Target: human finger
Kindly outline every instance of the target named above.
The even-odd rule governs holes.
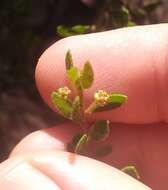
[[[116,124],[112,124],[110,136],[106,142],[102,142],[91,145],[92,157],[98,148],[107,144],[112,146],[112,153],[104,157],[93,157],[100,160],[119,169],[123,168],[127,165],[134,165],[137,169],[140,175],[141,181],[149,185],[155,189],[164,189],[166,188],[168,172],[165,167],[168,157],[168,151],[165,151],[168,144],[167,135],[168,129],[167,125],[159,124],[144,125],[140,127],[139,125],[134,125],[134,128],[130,125]],[[67,145],[71,140],[74,135],[80,132],[78,127],[73,124],[67,123],[56,127],[38,131],[31,134],[24,139],[16,146],[10,157],[23,156],[30,153],[35,154],[39,152],[44,153],[44,154],[49,151],[55,151],[59,150],[63,151],[67,151]]]
[[[69,48],[70,49],[74,59],[75,65],[81,68],[86,60],[90,60],[93,66],[95,74],[95,81],[91,89],[86,92],[85,96],[87,103],[91,103],[94,92],[100,89],[106,90],[110,92],[120,92],[128,95],[128,101],[125,105],[118,109],[93,115],[93,119],[97,118],[110,119],[115,122],[136,123],[146,123],[162,121],[168,122],[168,90],[167,86],[168,82],[168,69],[167,62],[168,58],[167,54],[168,50],[168,24],[159,24],[161,25],[142,26],[120,29],[107,32],[85,35],[66,38],[56,43],[47,50],[45,52],[41,57],[36,68],[36,81],[40,94],[48,105],[53,108],[50,96],[53,91],[62,86],[68,85],[67,84],[64,62],[65,54]]]
[[[110,166],[98,161],[92,159],[77,155],[65,152],[57,151],[52,151],[50,152],[40,153],[34,154],[28,154],[23,157],[14,157],[10,159],[4,163],[0,165],[0,185],[3,190],[35,190],[33,189],[40,190],[44,189],[53,190],[79,190],[94,190],[105,189],[109,190],[113,189],[122,190],[151,190],[148,187],[116,169]]]

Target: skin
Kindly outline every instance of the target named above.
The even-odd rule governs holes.
[[[66,123],[59,126],[38,131],[29,135],[18,144],[13,151],[8,159],[0,165],[0,183],[1,189],[6,190],[11,189],[16,190],[52,189],[57,190],[96,190],[103,189],[112,190],[146,190],[151,189],[114,168],[121,168],[129,164],[136,165],[141,177],[141,181],[150,187],[155,190],[167,190],[168,184],[167,180],[168,172],[167,167],[168,153],[167,149],[168,145],[168,129],[167,125],[168,119],[168,57],[168,24],[160,24],[162,25],[145,26],[122,29],[102,33],[66,38],[56,43],[47,50],[40,58],[36,70],[36,81],[39,92],[46,103],[53,109],[50,98],[51,92],[61,86],[67,85],[64,64],[64,59],[66,51],[70,49],[74,57],[74,61],[76,66],[81,68],[84,62],[89,59],[93,66],[95,74],[95,81],[93,87],[87,91],[85,95],[88,105],[92,98],[94,91],[101,89],[114,92],[120,92],[128,95],[128,102],[122,107],[113,111],[96,114],[89,118],[91,122],[97,118],[110,119],[112,123],[111,126],[111,134],[108,143],[112,143],[113,149],[112,154],[99,161],[89,158],[68,153],[65,149],[67,142],[69,142],[73,135],[79,131],[79,128],[71,123]]]

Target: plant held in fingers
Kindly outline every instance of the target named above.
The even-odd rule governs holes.
[[[92,103],[86,107],[84,96],[84,91],[88,89],[92,86],[94,79],[94,74],[92,66],[90,62],[86,61],[84,65],[82,70],[80,70],[74,66],[73,60],[70,50],[66,54],[65,60],[66,74],[72,88],[75,92],[75,98],[70,97],[71,92],[70,88],[66,87],[61,87],[55,91],[51,93],[51,98],[53,103],[61,115],[75,123],[81,127],[82,134],[75,134],[71,141],[68,145],[67,149],[72,152],[77,153],[75,154],[89,155],[89,146],[91,142],[97,142],[106,141],[110,134],[110,120],[98,120],[91,124],[90,126],[86,118],[87,117],[96,112],[101,112],[106,111],[117,108],[121,106],[127,101],[127,96],[123,94],[117,93],[109,93],[103,90],[99,90],[94,93]],[[94,148],[94,153],[92,149],[92,155],[98,157],[102,157],[107,155],[111,153],[112,149],[111,144],[107,144],[102,146]],[[123,167],[122,171],[138,179],[139,179],[139,174],[134,166],[128,166],[124,168]]]

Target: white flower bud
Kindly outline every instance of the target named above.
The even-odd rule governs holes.
[[[67,99],[68,95],[72,92],[71,91],[68,87],[62,87],[58,89],[58,92],[60,96],[64,99]]]

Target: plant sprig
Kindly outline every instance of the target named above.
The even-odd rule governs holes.
[[[123,105],[127,100],[127,96],[123,94],[119,93],[109,93],[103,90],[99,90],[93,94],[93,100],[90,105],[86,107],[84,100],[84,96],[83,95],[85,90],[89,89],[92,85],[94,80],[94,74],[92,66],[90,62],[88,61],[85,62],[82,70],[79,70],[74,64],[71,52],[67,51],[65,58],[65,65],[67,77],[73,90],[75,90],[75,94],[76,94],[74,98],[70,97],[71,90],[67,87],[61,87],[52,93],[51,98],[53,103],[59,111],[61,115],[75,123],[79,125],[83,131],[82,134],[76,134],[68,145],[67,149],[77,154],[88,155],[89,146],[92,141],[97,142],[106,141],[110,134],[110,120],[98,120],[90,125],[87,120],[87,116],[92,114],[96,112],[101,112],[110,110],[115,109]],[[111,153],[112,149],[111,145],[107,144],[96,149],[92,154],[98,157],[102,157],[107,155]],[[134,166],[128,166],[121,170],[130,175],[139,179],[139,175],[136,170]]]

